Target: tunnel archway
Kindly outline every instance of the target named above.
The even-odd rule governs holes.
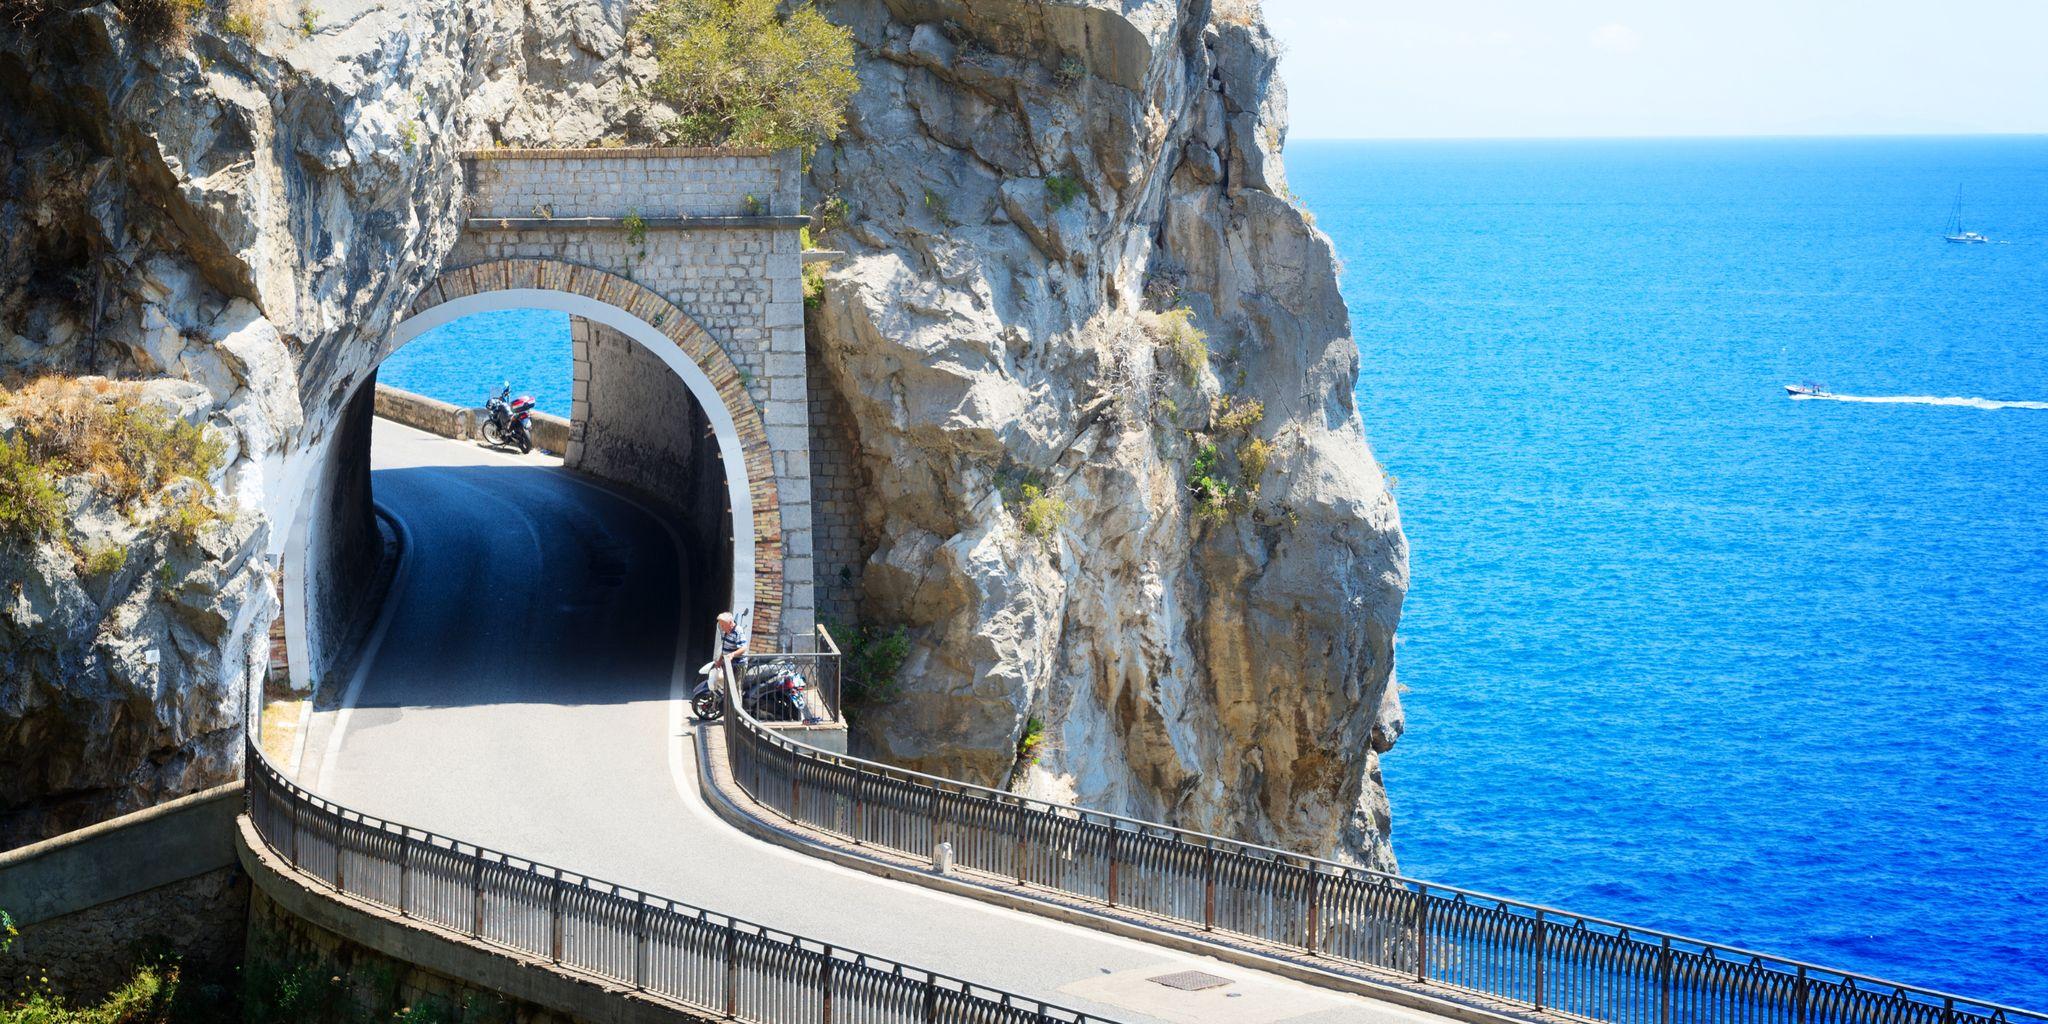
[[[612,330],[664,364],[684,384],[710,428],[724,476],[731,539],[730,608],[753,609],[753,647],[770,650],[780,635],[783,565],[780,507],[764,421],[732,359],[692,316],[659,295],[620,276],[578,264],[528,259],[490,261],[445,271],[423,290],[384,346],[378,362],[430,330],[478,313],[519,309],[550,309]],[[308,635],[323,599],[311,582],[320,575],[307,567],[322,556],[312,549],[325,545],[347,552],[353,542],[338,530],[325,537],[317,524],[332,504],[319,483],[349,472],[336,461],[342,449],[367,441],[344,429],[326,439],[314,463],[326,466],[300,505],[285,555],[285,622],[294,688],[304,690],[314,674],[303,665],[325,645]],[[367,410],[342,420],[368,422]],[[367,401],[370,388],[365,387],[356,400]]]

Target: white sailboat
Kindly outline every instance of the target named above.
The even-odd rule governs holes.
[[[1959,185],[1950,220],[1944,236],[1947,242],[1966,244],[1978,244],[1990,242],[1989,238],[1977,232],[1963,230],[1961,217],[1962,201],[1961,187]]]

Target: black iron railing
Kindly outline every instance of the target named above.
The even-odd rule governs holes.
[[[910,857],[931,858],[938,843],[949,843],[957,868],[1211,931],[1227,933],[1401,979],[1441,986],[1546,1013],[1614,1024],[2048,1024],[2048,1015],[1386,873],[968,784],[819,750],[767,729],[736,708],[725,731],[733,776],[755,800],[797,823]]]
[[[262,840],[301,875],[338,891],[471,938],[618,983],[700,1013],[766,1024],[833,1024],[1108,1024],[1100,1018],[846,949],[363,814],[316,795],[288,780],[252,745],[247,748],[248,811]]]

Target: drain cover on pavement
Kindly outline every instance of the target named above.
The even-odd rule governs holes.
[[[1189,970],[1150,978],[1152,982],[1171,988],[1186,991],[1201,991],[1231,984],[1230,979],[1198,971]]]

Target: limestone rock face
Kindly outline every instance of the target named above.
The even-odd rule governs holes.
[[[241,730],[278,604],[268,584],[308,474],[349,395],[369,376],[396,319],[451,248],[461,220],[459,150],[492,144],[586,144],[611,127],[627,68],[624,0],[561,0],[530,4],[343,0],[314,7],[256,3],[253,31],[230,30],[217,4],[196,15],[183,38],[143,40],[118,5],[23,4],[0,17],[0,376],[99,373],[174,392],[178,413],[229,440],[229,462],[216,483],[234,518],[191,545],[175,545],[96,506],[91,479],[65,481],[72,535],[0,549],[0,849],[231,779],[239,772]],[[111,579],[83,579],[75,551],[109,543],[129,548],[128,568]]]
[[[850,254],[830,271],[810,332],[826,385],[844,399],[866,492],[859,588],[868,625],[908,628],[912,644],[895,700],[859,710],[858,737],[875,756],[916,768],[1215,832],[1390,866],[1389,815],[1376,761],[1401,730],[1392,644],[1408,572],[1397,512],[1353,404],[1357,360],[1330,243],[1289,200],[1279,151],[1286,127],[1274,43],[1249,0],[1057,3],[846,0],[829,9],[861,42],[861,88],[846,136],[816,155],[810,179],[820,199],[843,201],[846,222],[822,230],[822,243]],[[1178,308],[1207,338],[1202,354],[1160,313]]]

